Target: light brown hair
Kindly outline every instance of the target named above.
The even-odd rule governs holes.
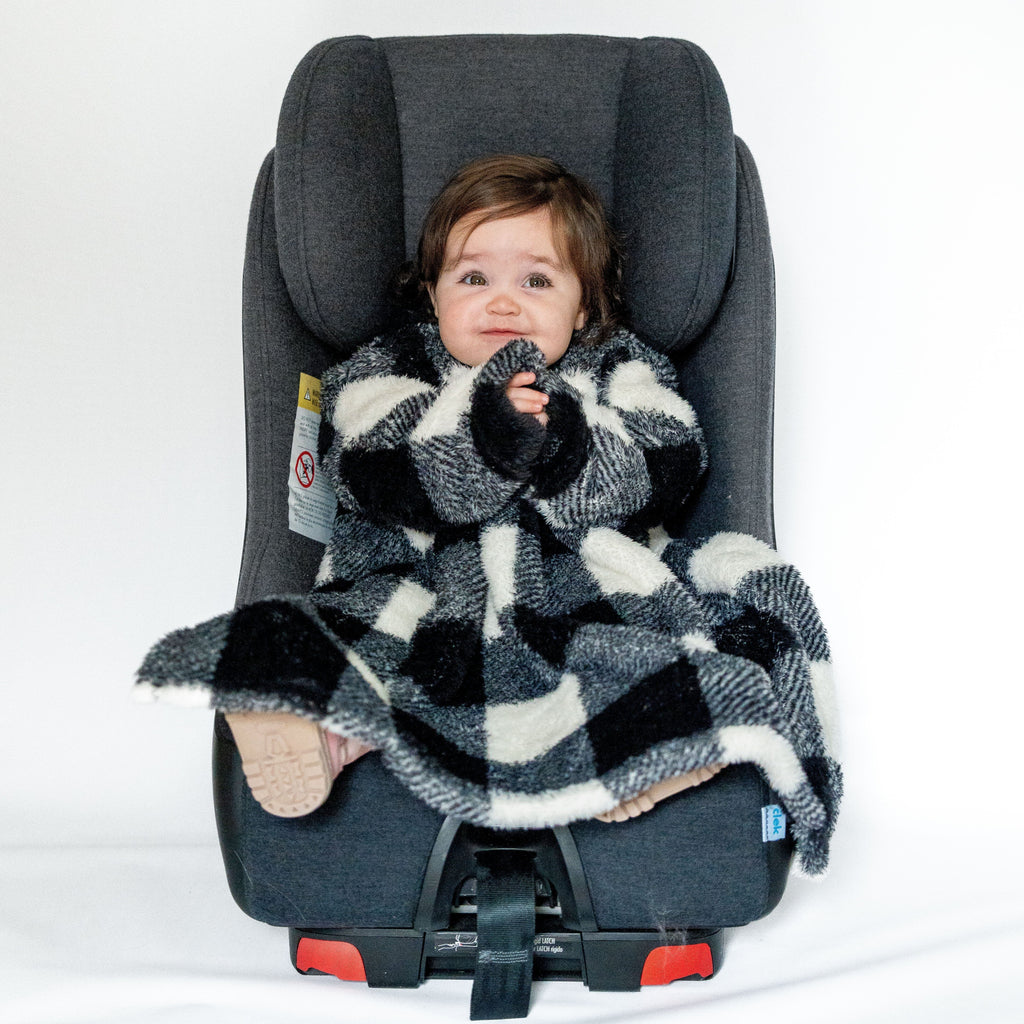
[[[411,275],[418,282],[421,302],[437,281],[444,265],[447,241],[454,225],[465,217],[472,217],[473,228],[484,222],[524,214],[544,207],[550,211],[555,244],[561,257],[576,274],[582,286],[582,305],[587,315],[583,340],[596,342],[605,339],[621,319],[621,268],[618,244],[606,218],[599,197],[590,186],[547,157],[527,155],[496,155],[477,159],[460,168],[436,197],[426,216],[418,250],[417,264]]]

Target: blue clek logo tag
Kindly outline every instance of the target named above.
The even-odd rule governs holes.
[[[778,841],[786,837],[786,814],[779,805],[769,805],[762,808],[762,842]]]

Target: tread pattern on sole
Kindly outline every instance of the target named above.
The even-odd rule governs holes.
[[[322,804],[330,792],[333,780],[326,745],[319,727],[314,723],[289,715],[256,713],[226,716],[242,760],[242,768],[254,798],[267,812],[280,817],[297,817],[308,813]]]

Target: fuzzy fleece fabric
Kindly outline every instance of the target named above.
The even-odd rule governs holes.
[[[834,707],[827,637],[806,584],[771,547],[752,537],[728,532],[691,540],[673,536],[672,522],[707,465],[704,440],[691,406],[679,395],[671,362],[623,330],[598,346],[573,345],[554,368],[529,340],[512,340],[479,367],[465,367],[446,353],[434,325],[415,325],[375,340],[323,377],[320,464],[338,493],[339,513],[311,593],[270,597],[166,637],[149,652],[137,676],[138,696],[224,710],[289,710],[378,747],[385,763],[412,791],[441,812],[495,829],[543,827],[593,816],[667,777],[715,763],[751,762],[760,768],[790,815],[801,870],[812,875],[824,872],[843,782],[833,751]],[[530,369],[549,398],[547,425],[515,411],[503,391],[513,372]]]

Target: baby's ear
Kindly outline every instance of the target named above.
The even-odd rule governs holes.
[[[581,305],[574,325],[574,330],[579,331],[583,329],[587,321],[587,312],[583,305]]]

